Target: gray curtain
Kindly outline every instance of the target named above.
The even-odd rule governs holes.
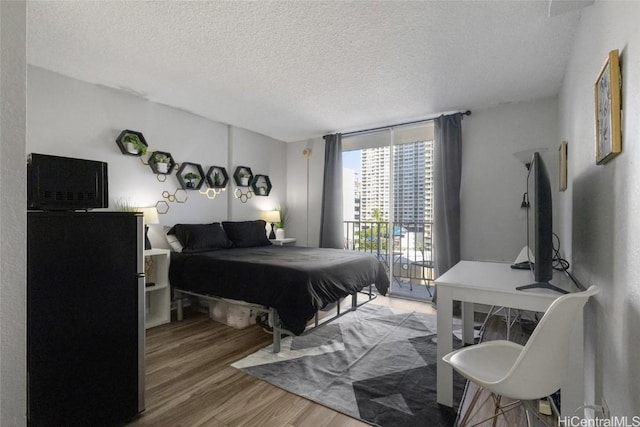
[[[444,273],[460,260],[460,193],[462,160],[461,113],[439,117],[434,120],[435,129],[434,142],[434,215],[433,243],[435,254],[435,271],[436,277]],[[435,293],[432,301],[436,301]]]
[[[343,203],[342,170],[342,134],[333,134],[324,136],[325,142],[325,155],[324,172],[323,193],[321,211],[320,248],[333,248],[344,249],[343,222]]]

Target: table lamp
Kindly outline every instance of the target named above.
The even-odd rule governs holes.
[[[137,210],[143,213],[143,219],[145,226],[145,250],[151,249],[152,247],[147,235],[150,224],[159,224],[159,218],[158,213],[156,207],[146,207],[144,208],[140,208]]]
[[[263,211],[262,214],[262,218],[267,222],[271,224],[271,231],[268,238],[270,239],[274,239],[276,238],[274,229],[275,223],[280,222],[281,220],[280,216],[280,212],[277,210],[274,210],[270,211]]]

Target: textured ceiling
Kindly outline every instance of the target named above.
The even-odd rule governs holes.
[[[432,1],[428,2],[390,1],[320,1],[84,2],[29,1],[28,6],[28,63],[88,82],[122,89],[154,101],[290,142],[320,136],[330,132],[355,130],[424,118],[439,113],[484,107],[504,103],[557,95],[580,12],[575,10],[549,17],[547,1]]]

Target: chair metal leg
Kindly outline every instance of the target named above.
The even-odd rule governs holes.
[[[459,427],[463,427],[466,426],[473,413],[473,409],[474,409],[477,403],[478,399],[480,395],[484,388],[476,386],[477,388],[467,409],[465,413],[463,418],[459,424]]]
[[[499,307],[491,306],[489,311],[482,324],[480,330],[481,335],[483,334],[487,324],[489,320],[492,315],[497,315],[503,309],[505,313],[506,333],[506,340],[510,340],[510,332],[513,325],[521,319],[521,312],[517,309],[515,315],[512,320],[511,308],[505,307]]]
[[[491,306],[488,313],[485,318],[479,330],[481,335],[483,335],[486,328],[488,322],[494,312],[495,306]]]
[[[501,396],[496,396],[492,394],[492,395],[494,402],[494,416],[493,418],[492,427],[496,427],[497,423],[498,415],[501,413],[500,408],[500,404]],[[504,413],[501,414],[504,416]]]
[[[520,321],[522,316],[522,312],[519,310],[515,310],[514,309],[515,313],[512,320],[511,315],[511,308],[508,309],[507,322],[507,340],[510,340],[510,331],[514,324]]]
[[[532,412],[535,417],[546,427],[550,427],[548,423],[541,416],[536,408],[532,408],[531,406],[531,402],[527,401],[523,404],[525,412],[525,413],[527,417],[528,427],[532,426],[531,425],[530,416],[530,412]],[[552,397],[548,397],[549,400]]]
[[[531,421],[529,412],[526,408],[525,410],[525,414],[527,425],[527,427],[531,427]]]
[[[486,417],[480,421],[476,422],[468,427],[475,427],[481,425],[490,420],[493,420],[492,425],[495,427],[497,422],[497,418],[502,415],[507,425],[509,425],[509,421],[506,416],[506,413],[520,406],[522,402],[518,400],[510,403],[504,406],[500,406],[501,397],[491,393],[483,402],[481,406],[485,404],[489,399],[493,399],[494,405],[494,415]],[[468,410],[463,421],[468,422],[471,417],[471,411]],[[458,426],[461,427],[465,426],[467,425],[462,423]],[[476,396],[474,394],[474,400],[477,400]],[[472,405],[476,403],[472,401]],[[513,427],[519,427],[518,425]]]

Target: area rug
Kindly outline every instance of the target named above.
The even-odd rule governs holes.
[[[436,316],[368,304],[304,336],[283,338],[281,353],[274,354],[269,346],[233,364],[235,368],[296,394],[368,423],[385,427],[400,426],[453,426],[457,410],[436,403]],[[454,372],[454,408],[457,408],[466,382]],[[454,336],[454,346],[460,346],[460,340]]]

